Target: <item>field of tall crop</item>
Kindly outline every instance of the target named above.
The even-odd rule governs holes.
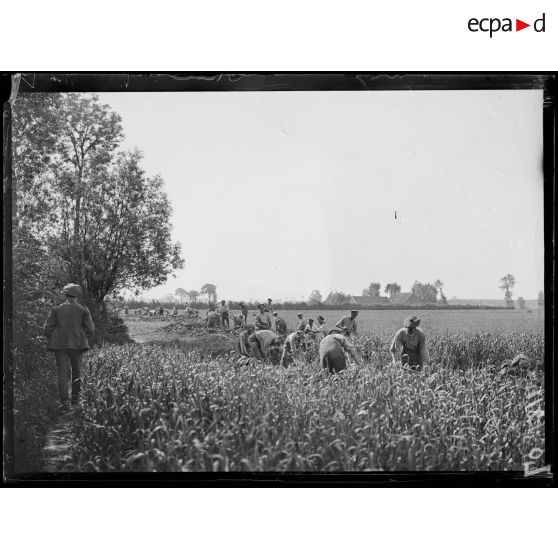
[[[451,308],[440,310],[426,310],[418,308],[413,310],[361,310],[357,319],[359,331],[365,331],[378,334],[386,330],[396,330],[402,327],[404,318],[411,314],[415,314],[421,318],[421,327],[426,333],[450,330],[468,333],[487,333],[505,331],[509,332],[518,331],[544,331],[544,311],[540,310],[530,311],[525,311],[501,309],[456,310]],[[303,310],[304,318],[315,318],[319,315],[323,315],[327,323],[332,327],[345,315],[349,315],[349,311],[337,310]],[[278,312],[285,319],[290,328],[294,328],[297,322],[297,310],[283,310]]]
[[[542,332],[472,333],[467,335],[437,331],[430,336],[430,348],[434,363],[430,370],[415,372],[390,365],[387,350],[393,331],[387,330],[378,334],[363,334],[356,342],[365,364],[334,376],[319,370],[316,347],[311,349],[287,369],[259,362],[240,366],[234,353],[226,351],[217,356],[209,356],[178,341],[162,344],[107,346],[91,352],[87,361],[83,393],[83,413],[73,421],[73,461],[65,470],[86,471],[422,471],[521,470],[532,448],[544,448],[544,421],[527,421],[526,407],[533,393],[542,393],[542,372],[500,373],[501,363],[522,351],[533,359],[543,360],[544,339]]]

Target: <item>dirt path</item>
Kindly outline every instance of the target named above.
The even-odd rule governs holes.
[[[236,336],[232,334],[227,335],[221,332],[209,332],[204,329],[195,328],[191,330],[187,328],[168,329],[172,321],[128,319],[124,321],[128,327],[130,337],[136,342],[141,344],[158,343],[164,345],[168,343],[178,344],[188,350],[206,350],[210,353],[217,354],[234,348]],[[46,472],[69,472],[74,470],[72,454],[72,447],[74,443],[72,436],[74,423],[84,418],[81,411],[60,414],[48,432],[43,449],[43,467]]]

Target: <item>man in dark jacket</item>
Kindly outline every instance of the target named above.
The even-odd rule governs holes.
[[[44,327],[44,333],[48,340],[47,350],[54,352],[58,374],[58,387],[61,406],[63,410],[69,410],[69,393],[71,384],[71,403],[76,406],[79,402],[79,394],[81,386],[81,368],[82,354],[89,349],[88,339],[94,332],[94,327],[90,312],[87,307],[78,304],[77,300],[82,294],[81,286],[71,283],[64,286],[62,293],[66,298],[65,302],[51,309]]]

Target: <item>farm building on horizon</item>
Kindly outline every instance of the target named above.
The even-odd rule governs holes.
[[[351,296],[350,302],[353,304],[364,305],[362,306],[371,305],[389,305],[390,301],[388,297],[378,296],[379,297],[371,296]]]
[[[390,304],[401,305],[408,305],[415,306],[413,305],[419,306],[422,304],[420,299],[413,293],[409,292],[407,293],[401,292],[393,295],[389,300]]]

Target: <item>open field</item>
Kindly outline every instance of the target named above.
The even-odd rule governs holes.
[[[356,344],[365,364],[336,375],[328,375],[318,368],[316,346],[301,356],[287,369],[261,362],[240,366],[234,347],[235,335],[216,333],[203,337],[200,331],[180,335],[165,327],[168,321],[128,319],[128,324],[144,335],[145,344],[100,347],[89,353],[83,389],[83,416],[73,422],[74,454],[64,470],[85,471],[410,471],[521,470],[531,449],[544,447],[544,418],[528,421],[526,406],[543,396],[543,371],[501,371],[501,364],[521,351],[542,363],[545,337],[537,327],[529,331],[504,331],[459,333],[431,329],[429,336],[434,365],[431,370],[415,372],[391,366],[387,349],[393,331],[389,326],[381,332],[360,334]]]
[[[477,332],[520,331],[544,331],[544,311],[538,311],[496,310],[422,310],[418,308],[413,310],[361,310],[357,319],[359,331],[377,333],[390,330],[395,331],[401,327],[406,316],[414,314],[421,318],[421,328],[425,333],[448,330],[468,333]],[[349,311],[331,310],[315,311],[303,311],[305,318],[323,315],[327,323],[332,327],[345,315],[349,315]],[[278,312],[284,318],[290,328],[294,328],[297,322],[296,310],[286,310]]]

